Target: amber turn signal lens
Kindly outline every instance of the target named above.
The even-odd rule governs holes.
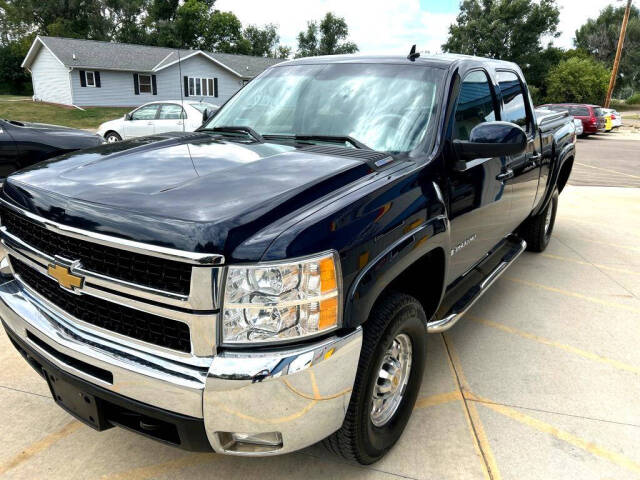
[[[336,273],[333,258],[329,257],[320,260],[319,265],[319,269],[321,284],[321,293],[325,293],[330,292],[336,289],[337,287]]]
[[[334,326],[337,324],[338,314],[338,304],[337,297],[333,297],[320,301],[320,315],[318,323],[318,330],[323,330]]]

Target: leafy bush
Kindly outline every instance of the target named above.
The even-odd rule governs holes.
[[[640,92],[638,93],[637,93],[628,98],[625,103],[628,105],[640,105]]]
[[[603,64],[590,58],[573,57],[563,61],[550,70],[546,80],[547,84],[547,103],[559,103],[568,102],[601,104],[605,98],[609,82],[610,72]]]

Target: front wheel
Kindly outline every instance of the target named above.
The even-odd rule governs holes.
[[[408,421],[417,398],[423,375],[426,355],[426,318],[423,308],[415,298],[404,294],[394,293],[377,303],[364,326],[364,338],[354,387],[344,423],[340,429],[324,441],[329,450],[347,459],[364,464],[370,464],[380,459],[399,439]]]
[[[107,133],[104,137],[107,143],[113,143],[120,142],[122,139],[120,135],[117,133],[112,131]]]
[[[520,233],[523,238],[527,243],[527,249],[534,252],[541,252],[545,250],[549,243],[552,234],[556,216],[559,196],[557,188],[553,194],[546,208],[535,216],[528,218],[521,228]]]

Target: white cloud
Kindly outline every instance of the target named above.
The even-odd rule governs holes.
[[[282,43],[296,48],[297,44],[296,38],[298,33],[306,28],[307,21],[320,20],[328,11],[344,17],[349,27],[349,39],[358,45],[362,54],[406,54],[414,42],[420,50],[439,51],[441,45],[446,39],[449,24],[455,20],[456,12],[443,14],[426,12],[420,9],[419,0],[311,0],[274,0],[262,1],[240,0],[218,0],[215,5],[217,9],[232,11],[237,15],[244,25],[274,23],[278,25]]]
[[[441,9],[435,7],[431,12],[427,1],[423,1],[421,10],[419,0],[217,0],[215,4],[217,9],[234,12],[240,19],[244,25],[273,23],[278,25],[282,43],[295,49],[297,45],[296,37],[299,32],[305,29],[308,21],[320,19],[329,11],[345,18],[350,30],[349,39],[358,45],[362,54],[406,54],[413,43],[417,44],[419,50],[437,53],[447,38],[449,24],[453,23],[458,12],[440,13]],[[561,36],[553,41],[555,45],[565,48],[573,48],[572,40],[576,29],[590,17],[594,18],[608,4],[600,0],[558,0],[560,11],[560,26]],[[614,5],[621,5],[620,0],[615,0]]]
[[[554,45],[565,48],[573,48],[573,39],[575,35],[575,31],[586,22],[588,18],[596,18],[601,10],[609,4],[616,6],[621,6],[621,1],[607,2],[600,0],[574,0],[566,1],[557,1],[560,9],[560,22],[559,29],[561,33],[560,37],[554,40]]]

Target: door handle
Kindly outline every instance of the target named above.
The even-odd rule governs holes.
[[[514,177],[514,172],[513,170],[509,168],[504,171],[496,176],[496,180],[500,181],[504,181],[506,180]]]

